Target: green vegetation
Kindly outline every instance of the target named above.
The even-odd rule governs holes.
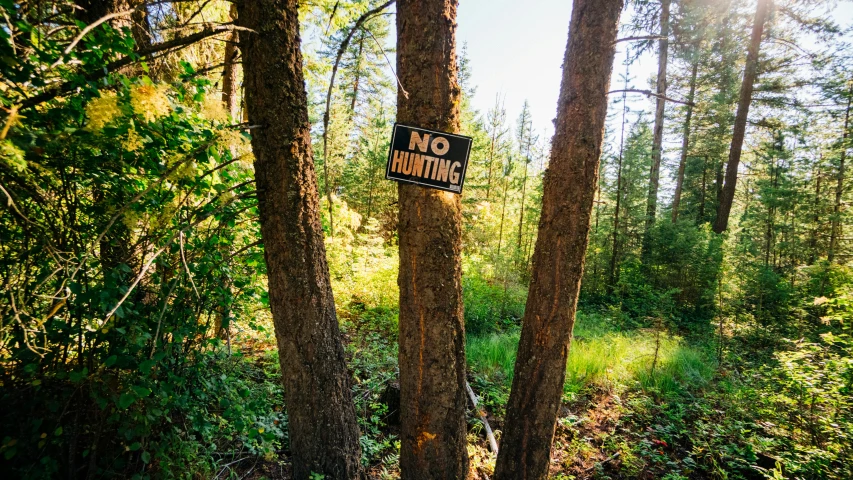
[[[250,141],[255,125],[245,124],[241,105],[231,112],[222,98],[223,58],[235,31],[229,4],[219,1],[145,2],[147,36],[119,15],[74,38],[95,22],[66,0],[35,3],[0,0],[0,330],[0,478],[289,479],[292,453],[276,335],[272,319]],[[738,188],[726,234],[713,233],[755,1],[726,2],[674,2],[670,96],[682,100],[696,86],[688,143],[681,143],[688,105],[667,104],[663,176],[675,181],[683,152],[683,188],[676,222],[668,193],[661,192],[656,220],[647,226],[647,200],[655,134],[644,97],[613,96],[579,302],[552,454],[552,479],[853,479],[853,247],[849,167],[852,64],[849,44],[819,1],[779,0],[771,42],[765,40]],[[394,403],[398,379],[397,186],[382,179],[395,103],[396,82],[386,69],[394,20],[384,14],[369,18],[342,54],[326,132],[322,132],[329,72],[352,22],[379,2],[319,0],[300,4],[309,109],[329,269],[361,436],[362,462],[370,478],[399,479],[400,438]],[[465,48],[460,48],[461,130],[475,139],[462,200],[462,283],[469,382],[500,439],[527,299],[550,140],[525,105],[514,123],[499,100],[488,112],[473,108],[475,89]],[[493,475],[494,462],[478,412],[468,409],[469,451],[474,479]],[[624,13],[624,37],[657,33],[657,2],[642,1]],[[621,51],[615,70],[627,90],[641,82],[630,70],[651,45],[645,41]],[[802,58],[790,45],[809,50]]]

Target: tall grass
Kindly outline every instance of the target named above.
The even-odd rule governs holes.
[[[608,329],[606,320],[599,316],[589,316],[579,315],[567,364],[564,393],[576,393],[590,386],[609,388],[616,386],[638,387],[646,391],[652,391],[663,394],[680,389],[687,385],[697,385],[708,381],[712,377],[714,361],[703,351],[687,345],[679,338],[657,333],[651,330],[638,330],[630,332],[618,332]],[[507,387],[511,383],[520,333],[516,332],[499,333],[483,336],[473,336],[469,338],[466,351],[469,364],[477,372],[491,377],[496,381],[504,381]]]

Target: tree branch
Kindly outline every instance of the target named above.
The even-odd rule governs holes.
[[[619,43],[626,42],[645,40],[659,40],[667,37],[656,35],[649,35],[647,36],[635,36],[618,39],[614,41],[614,45]]]
[[[331,99],[336,75],[341,59],[349,44],[354,34],[364,22],[368,20],[373,16],[381,12],[395,2],[395,0],[389,0],[375,8],[364,13],[357,19],[339,47],[333,67],[328,88],[325,105],[325,111],[323,117],[323,134],[322,132],[323,148],[324,174],[326,186],[325,186],[327,198],[329,202],[329,208],[331,214],[332,205],[330,187],[328,180],[328,129]],[[330,230],[332,237],[334,234],[334,225],[330,214]]]
[[[212,36],[237,29],[234,25],[218,25],[206,28],[194,34],[164,42],[134,52],[134,54],[112,62],[100,69],[83,75],[83,79],[88,82],[100,80],[117,70],[141,60],[151,57],[156,54],[187,46]],[[22,109],[30,108],[60,96],[70,93],[80,86],[80,82],[71,80],[47,89],[41,93],[25,100],[20,103]]]
[[[664,95],[660,95],[653,92],[649,90],[635,89],[621,89],[619,90],[613,90],[608,92],[608,94],[619,93],[639,93],[651,97],[663,99],[663,100],[686,105],[691,106],[695,106],[695,103],[671,98]]]

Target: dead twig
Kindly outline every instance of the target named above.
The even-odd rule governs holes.
[[[484,425],[491,450],[496,454],[498,453],[498,446],[491,428],[483,411],[478,408],[477,399],[475,394],[467,381],[465,383],[467,392],[473,404],[474,408]]]

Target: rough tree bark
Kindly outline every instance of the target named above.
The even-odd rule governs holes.
[[[695,97],[696,83],[698,71],[698,59],[694,59],[691,71],[690,85],[689,89],[687,110],[684,123],[681,153],[678,169],[676,187],[673,200],[672,209],[672,223],[677,223],[679,211],[683,187],[686,162],[689,149],[690,131],[693,109],[693,104]]]
[[[507,417],[495,473],[497,480],[547,479],[552,440],[565,377],[565,372],[589,234],[592,209],[596,188],[607,107],[607,95],[614,57],[614,47],[623,0],[574,0],[569,38],[563,66],[563,76],[551,153],[551,162],[544,180],[543,203],[538,236],[533,258],[533,270],[515,367],[515,374],[507,410]]]
[[[662,154],[662,143],[664,131],[665,109],[666,102],[667,78],[668,53],[670,22],[670,6],[671,0],[662,0],[661,4],[659,52],[659,59],[656,90],[657,95],[652,155],[652,161],[647,202],[647,207],[645,231],[643,246],[643,254],[648,253],[650,231],[656,217],[657,198],[659,187],[659,179]]]
[[[239,94],[239,86],[237,81],[238,65],[237,59],[239,38],[238,31],[234,30],[229,35],[225,45],[224,58],[224,66],[222,82],[222,99],[226,109],[233,119],[238,119]],[[231,4],[230,14],[232,21],[236,21],[237,17],[237,12],[236,5]]]
[[[319,212],[319,200],[311,143],[300,43],[296,0],[261,0],[238,3],[239,23],[255,32],[241,38],[244,67],[246,104],[250,123],[261,126],[252,132],[261,227],[268,272],[269,295],[278,345],[288,415],[294,478],[306,480],[313,471],[330,479],[351,479],[360,476],[359,434],[331,288]]]
[[[399,359],[401,398],[401,478],[406,479],[464,479],[468,471],[465,412],[467,397],[465,386],[466,364],[461,279],[461,200],[459,195],[412,185],[399,184],[399,283],[400,293],[399,337]],[[458,84],[455,37],[457,0],[399,0],[397,4],[397,72],[403,88],[398,88],[397,119],[401,123],[454,133],[459,131],[461,90]]]
[[[741,156],[749,110],[751,104],[753,91],[758,72],[757,71],[760,47],[766,21],[769,15],[772,0],[758,0],[751,37],[740,92],[728,162],[725,175],[725,182],[720,193],[716,219],[713,226],[713,231],[719,234],[726,231],[735,193],[739,166]]]

